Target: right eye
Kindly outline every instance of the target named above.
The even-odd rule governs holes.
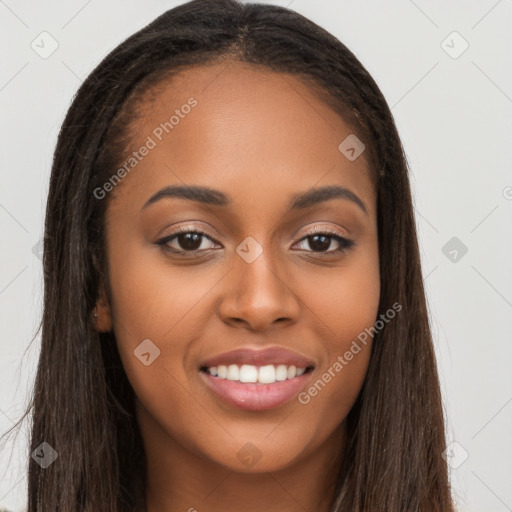
[[[203,245],[204,239],[207,239],[214,243],[217,243],[210,235],[204,232],[193,229],[189,227],[183,227],[170,234],[156,241],[155,244],[170,252],[182,254],[189,253],[202,252],[206,250],[212,249],[212,247],[204,247]]]

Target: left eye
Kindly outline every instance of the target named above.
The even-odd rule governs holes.
[[[353,241],[334,233],[324,232],[316,232],[309,234],[301,239],[301,243],[307,242],[315,253],[336,254],[346,251],[354,245]],[[326,249],[330,247],[333,239],[336,241],[339,247],[337,249],[328,251]]]

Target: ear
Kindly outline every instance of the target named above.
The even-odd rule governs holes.
[[[91,320],[97,332],[108,332],[112,330],[112,320],[111,309],[105,289],[103,278],[103,272],[98,260],[98,255],[94,252],[91,253],[93,265],[97,273],[99,284],[99,294],[94,308],[91,314]]]
[[[100,294],[95,307],[92,312],[92,321],[95,328],[98,332],[108,332],[112,330],[112,321],[111,308],[107,297],[105,291],[103,283],[100,288]]]

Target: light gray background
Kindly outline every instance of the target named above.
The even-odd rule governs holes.
[[[450,460],[454,492],[462,512],[502,512],[512,510],[512,348],[512,167],[512,85],[511,54],[512,0],[458,1],[395,0],[391,2],[342,0],[278,0],[270,3],[292,7],[333,33],[355,53],[376,80],[392,108],[410,163],[425,279],[447,415],[448,441],[456,441]],[[10,427],[26,403],[38,358],[39,338],[25,354],[41,315],[42,267],[34,247],[40,240],[52,157],[58,131],[72,97],[82,80],[112,48],[158,15],[181,2],[156,0],[151,2],[82,0],[37,2],[0,0],[0,41],[3,52],[0,73],[1,135],[2,145],[0,203],[0,303],[1,325],[0,350],[0,433]],[[16,511],[24,507],[27,425],[14,442],[0,452],[0,503]],[[44,60],[31,47],[32,41],[48,49],[52,42],[40,32],[47,31],[59,44],[55,52]],[[443,248],[452,237],[457,237],[458,246]],[[470,45],[465,52],[453,59],[464,47],[464,39]],[[462,255],[460,241],[469,249]]]

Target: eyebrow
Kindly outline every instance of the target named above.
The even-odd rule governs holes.
[[[228,206],[232,201],[230,195],[208,187],[191,185],[172,185],[163,188],[157,192],[144,204],[143,209],[156,202],[165,198],[173,198],[171,197],[186,199],[200,203],[218,206]],[[354,203],[366,214],[368,214],[367,208],[362,200],[355,194],[348,189],[337,185],[332,185],[310,189],[303,193],[295,194],[290,201],[290,210],[297,210],[304,209],[332,199],[341,199],[348,200]]]

